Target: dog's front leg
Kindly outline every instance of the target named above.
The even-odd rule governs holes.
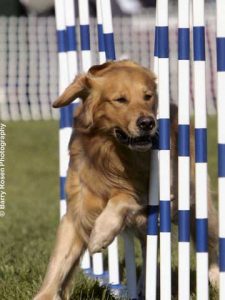
[[[109,200],[105,208],[96,221],[93,229],[91,234],[88,246],[90,252],[95,253],[107,247],[120,232],[123,228],[125,224],[126,218],[131,214],[135,214],[141,209],[140,205],[129,195],[123,194],[119,194]]]
[[[84,243],[79,236],[77,231],[76,220],[71,216],[67,213],[62,219],[59,226],[57,234],[57,238],[55,248],[51,257],[50,261],[45,278],[40,291],[34,298],[34,300],[54,300],[69,299],[65,292],[68,277],[69,277],[71,272],[74,267],[78,262],[81,255],[84,249]]]

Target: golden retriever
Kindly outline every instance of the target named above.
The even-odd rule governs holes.
[[[56,243],[41,290],[34,299],[43,300],[69,299],[69,282],[83,252],[88,248],[91,253],[97,252],[109,245],[125,226],[134,227],[136,233],[144,242],[146,231],[146,210],[149,181],[149,174],[151,150],[157,130],[156,112],[157,108],[157,92],[154,73],[129,60],[111,62],[91,67],[87,74],[78,75],[65,91],[54,103],[53,107],[61,107],[69,104],[78,97],[82,100],[74,119],[74,128],[69,145],[70,160],[66,183],[67,205],[67,213],[61,220],[58,230]],[[171,169],[173,173],[171,187],[173,198],[173,214],[176,218],[177,206],[177,109],[175,105],[171,105]],[[217,281],[218,269],[216,264],[217,216],[209,193],[209,244],[211,268],[211,281]],[[191,143],[192,158],[191,163],[191,186],[192,232],[194,232],[194,164],[193,137]]]

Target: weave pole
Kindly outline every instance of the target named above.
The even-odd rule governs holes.
[[[93,254],[92,259],[93,276],[98,280],[100,284],[104,284],[106,280],[106,274],[104,274],[103,259],[103,254],[100,252]],[[100,5],[99,1],[97,1],[97,11],[98,31],[98,40],[99,48],[98,46],[99,55],[99,59],[100,63],[106,61],[104,60],[103,60],[105,56],[103,39],[104,39],[102,31],[99,34],[99,28],[100,26],[102,30],[102,21],[101,18],[100,9],[99,5]],[[100,46],[101,44],[101,48]]]
[[[69,162],[68,145],[71,134],[72,121],[70,108],[68,106],[60,109],[60,119],[59,142],[59,155],[60,177],[60,217],[62,218],[66,211],[66,205],[65,184],[66,176]],[[61,94],[69,84],[68,70],[67,59],[67,41],[66,30],[65,13],[64,0],[55,0],[56,29],[57,29],[58,54],[59,64],[59,94]]]
[[[193,1],[193,31],[194,63],[194,88],[195,110],[195,172],[196,194],[196,268],[197,278],[196,282],[197,286],[196,289],[197,299],[208,299],[208,220],[207,189],[207,118],[205,86],[205,38],[204,15],[204,0],[197,1]]]
[[[219,209],[219,257],[220,279],[220,284],[219,299],[221,300],[225,299],[225,221],[224,223],[225,217],[225,124],[224,120],[225,112],[225,51],[225,2],[222,0],[217,0],[217,102],[218,124],[218,187]]]
[[[157,268],[158,234],[158,223],[159,201],[159,173],[158,149],[151,149],[150,175],[149,192],[148,212],[147,235],[146,263],[146,281],[145,296],[146,300],[156,300],[157,292]],[[157,78],[158,76],[158,14],[157,1],[156,6],[156,22],[155,33],[154,56],[154,72]]]
[[[89,12],[89,7],[88,0],[78,0],[79,15],[80,27],[80,32],[81,50],[82,70],[83,72],[87,72],[91,66],[91,58],[90,37],[90,33]],[[91,273],[91,261],[90,256],[88,250],[86,250],[82,258],[81,265],[82,270],[86,273],[89,274]]]
[[[190,72],[190,22],[189,18],[190,10],[190,5],[189,0],[179,0],[178,3],[178,108],[179,106],[178,115],[178,262],[178,298],[184,300],[190,300],[190,113],[189,102],[190,80],[189,76]]]
[[[162,0],[158,0],[158,73],[159,117],[159,187],[160,209],[160,296],[161,300],[167,299],[171,299],[171,231],[170,208],[170,116],[169,81],[169,63],[168,30],[168,1]]]
[[[114,60],[116,59],[114,38],[112,18],[111,5],[110,0],[100,0],[101,7],[103,28],[104,42],[106,60]],[[125,245],[125,254],[127,283],[127,287],[129,299],[137,299],[136,271],[135,259],[134,254],[134,243],[133,238],[130,234],[126,234],[124,239]],[[108,250],[109,276],[109,284],[116,294],[117,290],[121,294],[119,291],[122,287],[120,284],[119,271],[118,246],[118,240],[116,237],[110,246],[109,244]]]
[[[106,57],[104,41],[103,27],[102,20],[102,13],[101,4],[101,0],[97,0],[96,2],[97,12],[97,22],[98,40],[98,44],[99,60],[100,65],[106,61]]]
[[[102,40],[102,36],[100,36],[100,40],[101,40],[104,46],[106,60],[115,60],[115,51],[113,31],[111,5],[110,1],[108,1],[102,0],[104,1],[100,1],[99,6],[97,7],[100,11],[98,12],[99,16],[102,20],[102,26],[103,38]],[[112,290],[117,294],[121,293],[119,291],[121,287],[120,282],[119,266],[118,247],[118,238],[116,237],[112,243],[108,246],[108,263],[109,281],[109,285]],[[110,46],[113,48],[113,56],[109,55],[109,47],[106,36],[107,31],[110,31],[112,38]],[[103,59],[102,57],[102,61],[103,63]]]
[[[91,61],[91,57],[90,38],[90,30],[89,11],[89,7],[88,0],[78,0],[79,13],[80,27],[81,50],[82,66],[82,70],[83,72],[87,72],[91,66],[92,65]]]
[[[77,57],[77,44],[76,40],[75,19],[75,11],[74,0],[66,0],[65,2],[64,0],[65,10],[65,20],[66,24],[67,42],[67,60],[68,64],[69,82],[71,83],[74,79],[77,74],[78,74]]]

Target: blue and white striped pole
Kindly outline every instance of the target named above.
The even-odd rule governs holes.
[[[170,208],[170,110],[169,87],[169,57],[168,24],[168,1],[162,0],[158,0],[158,73],[158,85],[159,103],[158,101],[159,109],[159,182],[160,214],[160,296],[162,300],[171,298],[171,231]]]
[[[68,78],[70,84],[73,81],[75,77],[78,73],[77,52],[76,30],[76,23],[75,25],[76,18],[74,0],[66,0],[65,2],[64,0],[65,14],[66,33],[67,37],[67,54],[68,74]],[[73,102],[74,103],[69,105],[70,114],[71,122],[71,131],[72,133],[73,112],[79,102],[79,99],[77,99]]]
[[[116,59],[114,38],[112,17],[111,4],[110,0],[101,0],[102,20],[103,25],[104,43],[105,48],[106,60],[114,60]],[[127,234],[124,239],[125,245],[126,267],[127,273],[126,271],[127,279],[127,287],[129,299],[137,299],[136,274],[136,269],[134,253],[134,243],[133,238],[130,234],[128,235]],[[121,290],[122,286],[120,285],[119,270],[118,247],[118,240],[116,237],[113,242],[108,248],[109,273],[109,283],[114,290]]]
[[[221,300],[225,299],[225,124],[224,120],[225,112],[225,51],[225,0],[217,0],[217,99],[218,121],[218,186],[219,208],[219,259],[220,277],[219,288],[220,286],[219,295],[219,299]]]
[[[69,106],[60,109],[60,124],[59,139],[60,175],[60,215],[61,219],[66,212],[66,205],[65,184],[66,176],[69,162],[68,145],[71,133],[71,116]],[[58,46],[59,70],[59,93],[61,94],[69,84],[68,72],[67,57],[67,39],[66,32],[65,15],[64,0],[55,0],[55,7],[56,23]]]
[[[90,33],[89,12],[89,7],[88,0],[78,0],[79,15],[80,27],[81,52],[82,62],[82,70],[83,72],[87,72],[91,66],[91,59],[90,38]],[[88,251],[85,251],[84,255],[83,255],[81,263],[81,267],[86,273],[90,273],[91,271],[91,261],[90,256]]]
[[[148,219],[147,228],[147,239],[146,262],[146,285],[145,296],[146,300],[156,300],[157,294],[157,263],[158,241],[158,224],[159,202],[159,172],[158,149],[156,144],[156,149],[152,149],[151,154],[151,161],[150,166],[151,170],[150,174],[149,195]],[[158,18],[157,13],[158,9],[157,7],[158,1],[156,4],[156,21],[155,34],[154,57],[154,72],[157,78],[158,78],[158,24]]]
[[[89,7],[88,0],[78,0],[79,13],[80,27],[81,50],[82,62],[82,71],[87,72],[91,66],[92,65],[91,58],[90,38],[90,30],[89,11]]]
[[[65,2],[64,0],[65,8],[65,19],[66,23],[67,43],[67,56],[68,66],[69,78],[70,84],[74,79],[77,74],[78,74],[77,57],[77,43],[76,39],[75,20],[75,11],[74,0],[66,0]]]
[[[102,15],[101,0],[96,0],[97,14],[97,21],[98,39],[98,44],[99,60],[100,65],[106,61],[106,57],[104,41],[103,27],[102,20]]]
[[[103,27],[104,39],[105,46],[106,60],[114,60],[116,59],[115,48],[114,37],[113,28],[112,15],[111,8],[111,4],[110,0],[101,0],[102,16]]]
[[[207,183],[207,116],[206,103],[205,80],[205,37],[204,14],[204,0],[199,0],[197,1],[193,1],[193,30],[194,64],[194,88],[195,110],[195,169],[196,191],[196,262],[197,284],[196,292],[198,300],[208,299],[208,226]]]
[[[93,254],[92,259],[93,276],[97,279],[98,279],[100,284],[104,284],[106,282],[107,278],[106,274],[104,273],[103,260],[103,254],[100,252]],[[102,29],[101,12],[101,7],[98,6],[100,5],[99,2],[101,0],[97,0],[97,10],[98,30],[98,35],[99,53],[99,57],[100,63],[103,63],[105,60],[104,43],[103,39],[104,39],[102,31],[99,34],[99,26]],[[103,40],[103,44],[102,42]],[[101,48],[100,46],[101,44]]]
[[[189,100],[190,80],[189,76],[190,72],[190,23],[189,19],[190,11],[190,5],[189,0],[179,0],[178,3],[178,109],[179,107],[178,114],[178,261],[179,259],[178,268],[178,298],[184,300],[190,300],[190,115]]]
[[[118,247],[118,238],[116,237],[112,243],[108,246],[108,264],[109,280],[109,284],[111,288],[115,290],[115,293],[119,292],[120,287],[121,289],[120,282],[119,266]],[[106,35],[109,30],[113,38],[113,27],[112,22],[111,5],[110,0],[101,0],[100,3],[99,8],[101,9],[101,13],[103,29],[104,41],[105,55],[107,60],[114,60],[116,59],[115,55],[114,38],[112,40],[111,47],[112,47],[114,51],[114,55],[113,56],[109,58],[109,46],[106,47],[107,40]]]

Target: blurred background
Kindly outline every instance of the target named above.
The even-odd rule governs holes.
[[[53,0],[0,0],[0,118],[3,120],[58,119],[58,111],[52,110],[51,103],[56,97],[58,93],[58,65]],[[112,0],[112,8],[114,19],[114,27],[117,58],[130,58],[149,68],[153,68],[154,22],[154,12],[155,0]],[[215,55],[211,55],[215,52],[215,6],[212,1],[208,1],[206,7],[206,47],[207,69],[207,101],[209,114],[214,114],[216,109],[215,80]],[[176,103],[177,95],[177,31],[176,27],[177,21],[177,1],[170,1],[170,63],[171,83],[170,87],[171,99]],[[94,0],[90,0],[91,28],[92,64],[98,63],[97,42],[96,9]],[[79,26],[76,26],[77,33],[78,51],[80,46],[79,33]],[[191,86],[191,110],[193,107],[193,95]],[[76,23],[79,25],[79,18]]]

